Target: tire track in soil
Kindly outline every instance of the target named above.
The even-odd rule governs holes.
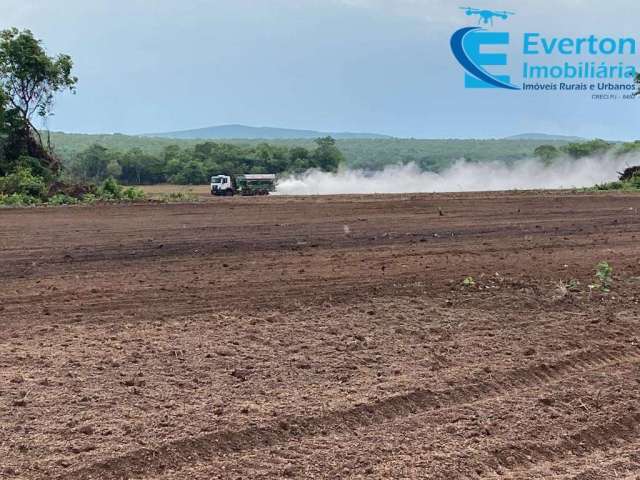
[[[315,416],[286,418],[263,427],[254,427],[233,431],[220,431],[198,437],[179,439],[151,449],[139,449],[124,455],[110,458],[64,474],[56,478],[62,480],[119,479],[162,472],[167,464],[174,468],[221,453],[244,451],[286,442],[300,437],[320,435],[330,431],[351,431],[371,425],[418,413],[468,404],[531,386],[556,382],[566,376],[601,367],[640,360],[640,350],[623,351],[611,348],[606,349],[582,351],[550,364],[538,364],[497,375],[492,381],[473,384],[437,391],[422,389],[370,403]],[[579,447],[581,442],[588,441],[595,448],[601,444],[605,445],[618,438],[618,429],[624,424],[627,436],[636,431],[635,423],[640,422],[640,413],[635,413],[603,426],[591,427],[570,437],[559,445],[536,447],[532,446],[530,450],[498,450],[490,454],[500,459],[492,464],[491,458],[486,460],[487,472],[494,472],[498,469],[523,465],[534,455],[541,460],[554,454],[554,450],[562,448],[566,451]]]
[[[639,480],[640,478],[640,473],[632,473],[632,474],[623,478],[620,478],[620,480]],[[581,478],[580,480],[582,480]]]
[[[174,290],[138,290],[125,295],[115,292],[114,297],[102,298],[113,292],[104,290],[97,294],[86,294],[81,303],[54,304],[55,294],[43,301],[43,296],[30,296],[24,301],[3,304],[3,315],[17,317],[24,326],[40,323],[41,318],[34,314],[34,305],[40,303],[48,305],[49,316],[48,320],[63,324],[72,316],[82,314],[83,323],[103,323],[106,318],[118,318],[122,315],[137,311],[145,311],[145,317],[152,315],[163,315],[168,306],[180,308],[180,317],[204,314],[219,313],[219,307],[212,298],[217,298],[216,292],[222,292],[237,309],[233,313],[239,315],[248,307],[277,308],[282,311],[293,306],[319,304],[329,301],[336,305],[374,291],[379,295],[388,295],[393,294],[394,298],[412,296],[424,290],[424,285],[411,276],[393,278],[393,282],[383,284],[376,280],[366,279],[338,279],[330,286],[324,287],[323,291],[316,290],[317,282],[313,279],[301,280],[297,286],[292,286],[285,291],[273,286],[264,286],[246,282],[241,289],[232,292],[203,287],[192,288],[184,297],[177,297]],[[19,324],[14,319],[14,326]]]
[[[524,442],[509,445],[484,453],[480,461],[481,465],[476,468],[477,478],[484,478],[488,476],[500,478],[506,474],[517,469],[517,473],[522,473],[522,469],[532,469],[539,463],[544,461],[552,462],[566,458],[566,454],[584,455],[599,449],[606,449],[617,445],[620,441],[627,442],[632,442],[640,437],[640,412],[634,412],[625,415],[621,415],[610,421],[598,425],[594,425],[578,431],[559,441],[543,443],[532,443],[528,445]],[[442,473],[455,479],[456,471]],[[465,455],[465,459],[473,459]],[[575,478],[581,478],[580,474]]]
[[[583,459],[583,466],[572,469],[573,471],[562,476],[557,480],[586,480],[598,478],[603,478],[602,472],[613,472],[619,480],[628,480],[640,478],[640,445],[640,435],[636,440],[630,443],[623,448],[606,449],[604,452],[607,458],[606,461],[601,458],[592,458],[593,454]],[[530,477],[522,477],[523,480]],[[598,465],[596,467],[588,465]]]

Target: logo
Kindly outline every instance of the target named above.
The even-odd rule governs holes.
[[[465,10],[466,15],[469,16],[478,15],[478,24],[482,23],[487,24],[493,25],[493,18],[496,17],[504,20],[508,19],[510,15],[515,15],[515,12],[501,11],[482,10],[470,7],[459,7],[460,9]]]
[[[547,35],[540,30],[512,32],[492,30],[495,25],[501,26],[513,16],[514,12],[483,9],[471,7],[458,7],[473,20],[473,25],[464,27],[454,32],[450,40],[450,46],[454,57],[464,70],[464,87],[468,89],[499,89],[515,91],[556,92],[576,93],[588,92],[594,100],[635,99],[637,68],[640,49],[638,36],[605,35],[586,32],[577,36]],[[519,76],[517,83],[511,79],[514,74]]]
[[[507,55],[503,53],[482,53],[482,45],[509,45],[509,32],[490,32],[481,27],[466,27],[454,32],[450,42],[452,51],[455,57],[465,70],[465,88],[500,88],[512,90],[519,90],[520,88],[512,84],[509,75],[493,75],[484,67],[491,66],[507,66]],[[482,10],[470,7],[460,7],[468,17],[478,15],[478,24],[494,26],[494,17],[505,21],[515,12],[502,11]]]

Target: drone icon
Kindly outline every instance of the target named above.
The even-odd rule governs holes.
[[[501,11],[483,10],[470,7],[459,7],[460,9],[465,10],[466,16],[478,15],[478,24],[482,23],[486,25],[489,24],[493,27],[493,21],[494,17],[496,17],[504,20],[508,19],[510,15],[515,15],[514,12],[505,11]]]

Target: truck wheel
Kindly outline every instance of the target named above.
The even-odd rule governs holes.
[[[232,196],[234,195],[234,191],[231,189],[229,189],[225,191],[225,196]]]

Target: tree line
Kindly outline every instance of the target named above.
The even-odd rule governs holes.
[[[558,159],[565,158],[576,159],[588,157],[595,157],[607,154],[618,155],[626,155],[640,151],[640,141],[627,142],[623,143],[608,142],[601,139],[595,139],[589,141],[569,143],[561,146],[546,144],[538,146],[534,151],[534,155],[545,163],[549,164]]]
[[[111,176],[124,184],[135,185],[162,183],[189,184],[203,184],[208,182],[211,176],[218,174],[257,173],[297,173],[312,169],[327,171],[337,171],[339,165],[344,162],[344,157],[332,137],[316,138],[314,148],[295,146],[291,147],[261,143],[254,146],[245,146],[208,141],[185,147],[174,145],[165,146],[161,153],[151,153],[139,148],[132,148],[124,151],[110,148],[97,144],[90,145],[64,162],[64,171],[69,180],[98,183]]]
[[[597,139],[579,142],[557,142],[540,145],[531,141],[505,140],[457,140],[425,141],[423,152],[413,147],[421,141],[406,140],[407,146],[400,140],[336,141],[330,137],[315,140],[313,146],[301,146],[286,142],[249,142],[245,144],[205,141],[198,143],[180,142],[154,150],[142,147],[122,148],[93,144],[65,156],[63,163],[65,174],[71,180],[98,183],[110,176],[127,185],[156,183],[199,184],[206,183],[212,175],[224,173],[300,173],[312,168],[328,171],[336,171],[339,165],[373,171],[382,169],[391,164],[414,163],[425,171],[442,171],[462,157],[471,162],[496,161],[511,163],[530,158],[532,154],[547,164],[559,161],[607,154],[622,155],[640,151],[640,142],[615,143]],[[369,154],[368,161],[353,154],[352,149],[364,147]],[[407,149],[407,155],[401,155],[397,148]],[[380,157],[380,152],[386,152],[384,158]]]

